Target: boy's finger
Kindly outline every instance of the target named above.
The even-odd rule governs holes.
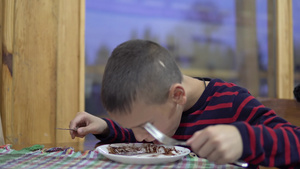
[[[89,133],[89,130],[87,126],[85,127],[80,127],[76,130],[78,131],[76,132],[79,137],[83,137]]]
[[[192,150],[199,155],[200,155],[199,153],[200,153],[202,148],[207,142],[209,138],[209,137],[205,135],[202,131],[200,131],[196,132],[188,141],[187,139],[187,145],[191,146]],[[201,156],[202,155],[204,154],[201,154]],[[207,155],[206,153],[205,155]]]
[[[72,139],[76,138],[75,137],[72,130],[69,131]]]
[[[194,142],[196,141],[194,140],[198,140],[199,136],[200,138],[201,136],[202,131],[197,131],[197,132],[193,134],[191,138],[190,138],[185,142],[189,145],[190,145]]]

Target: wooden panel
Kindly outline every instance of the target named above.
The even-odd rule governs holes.
[[[56,0],[59,5],[59,13],[64,13],[64,15],[60,15],[58,22],[58,38],[57,45],[58,43],[57,64],[57,71],[59,72],[57,75],[57,109],[56,126],[61,127],[68,128],[70,120],[74,118],[76,114],[80,109],[79,96],[79,86],[80,82],[79,75],[80,71],[79,67],[80,63],[80,52],[79,48],[80,42],[80,37],[75,35],[79,35],[80,31],[79,26],[73,26],[80,24],[80,20],[79,15],[74,18],[74,14],[79,14],[80,10],[80,1],[66,1]],[[56,142],[61,143],[78,142],[78,140],[72,140],[70,136],[68,131],[58,130],[56,134]]]
[[[80,55],[79,72],[79,111],[84,111],[85,109],[85,9],[86,3],[85,5],[85,0],[80,0],[80,30],[79,34],[80,38],[80,43],[79,47],[80,51]],[[80,150],[84,150],[84,140],[80,138],[78,147]]]
[[[2,28],[3,24],[2,22],[3,12],[0,12],[0,56],[3,56],[2,55],[2,38],[3,30]],[[4,136],[2,126],[2,117],[1,119],[2,114],[2,110],[0,108],[0,145],[4,145],[5,144],[4,140]],[[2,80],[2,57],[1,57],[0,62],[0,100],[2,100],[2,82],[1,84]],[[3,11],[3,7],[4,3],[3,1],[0,1],[0,11]],[[1,106],[1,102],[0,104]]]
[[[0,145],[4,145],[5,144],[3,132],[2,125],[1,115],[0,117]]]
[[[14,128],[12,134],[15,139],[13,143],[15,145],[47,144],[55,143],[55,125],[56,103],[56,66],[57,61],[55,56],[57,51],[57,21],[58,13],[57,6],[54,1],[44,1],[32,0],[30,1],[16,1],[15,8],[15,22],[13,64],[14,62],[13,93],[13,103],[12,120]]]
[[[79,34],[80,38],[80,48],[79,46],[80,52],[80,66],[79,64],[80,69],[79,80],[80,80],[79,93],[79,97],[80,101],[79,104],[79,109],[80,111],[84,111],[85,109],[85,72],[85,5],[85,0],[80,0],[80,30]]]
[[[0,105],[6,143],[13,144],[13,149],[18,149],[36,144],[42,144],[48,147],[62,145],[71,146],[78,150],[79,139],[72,140],[68,132],[64,131],[57,131],[55,127],[68,127],[70,120],[73,119],[78,111],[83,111],[84,103],[84,82],[80,82],[84,79],[84,59],[84,45],[84,32],[84,13],[81,12],[85,8],[85,4],[83,0],[71,1],[63,1],[59,0],[47,1],[34,0],[26,1],[0,0],[4,9],[0,30],[3,26],[3,32],[1,29],[1,41],[3,44],[1,59],[1,91],[1,100]]]
[[[287,0],[283,1],[281,0],[276,0],[277,26],[277,80],[277,90],[278,98],[293,99],[294,78],[293,47],[293,31],[292,18],[293,20],[292,13],[292,0]]]
[[[12,96],[12,92],[13,60],[13,49],[14,19],[14,6],[15,0],[2,0],[2,5],[3,10],[2,17],[2,30],[1,34],[2,42],[1,46],[2,48],[1,62],[2,60],[1,69],[1,94],[0,98],[1,110],[1,116],[4,134],[6,143],[11,143],[14,141],[13,132],[13,127],[11,122],[12,120],[12,115],[11,113],[13,108],[12,103],[13,98]]]

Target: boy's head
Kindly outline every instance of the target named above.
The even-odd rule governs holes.
[[[145,40],[130,40],[121,44],[114,49],[110,57],[106,66],[102,83],[102,87],[101,96],[104,107],[111,113],[117,112],[130,113],[131,109],[133,103],[138,100],[148,104],[162,104],[166,102],[168,98],[170,88],[173,84],[182,82],[182,75],[174,59],[166,49],[159,45],[153,42]]]

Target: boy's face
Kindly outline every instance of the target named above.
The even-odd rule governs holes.
[[[149,105],[141,101],[135,101],[132,105],[130,113],[118,113],[120,112],[113,113],[109,113],[110,117],[119,124],[123,127],[132,129],[134,133],[135,137],[139,142],[144,140],[150,142],[156,140],[142,127],[146,122],[150,122],[152,124],[165,134],[169,136],[173,136],[178,127],[179,126],[183,108],[182,106],[171,100],[168,100],[166,103],[158,105],[158,104],[153,105],[153,104]]]

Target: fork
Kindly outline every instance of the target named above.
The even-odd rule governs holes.
[[[172,146],[177,145],[188,146],[185,144],[187,143],[183,141],[179,141],[170,137],[169,137],[164,134],[151,124],[152,123],[147,122],[144,126],[145,129],[156,139],[162,143],[166,145],[172,145]]]
[[[147,122],[144,126],[145,129],[156,139],[162,143],[166,145],[171,145],[173,146],[178,145],[187,146],[186,142],[184,141],[180,141],[172,138],[164,134],[160,131],[154,126],[151,123]],[[236,161],[238,162],[234,162],[233,164],[246,168],[248,167],[248,163],[247,163],[243,161]]]
[[[66,130],[77,131],[77,129],[65,128],[57,128],[55,129],[62,130]]]

